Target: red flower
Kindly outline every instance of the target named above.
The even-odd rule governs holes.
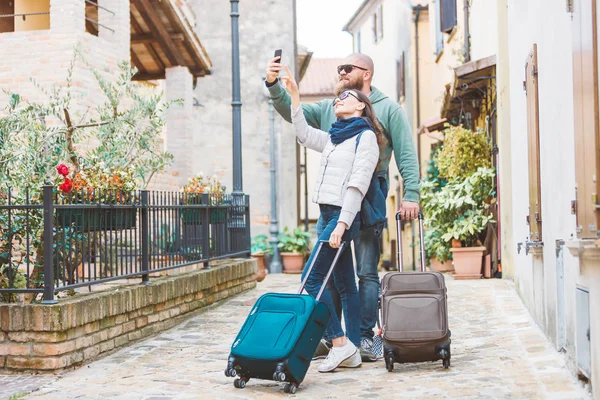
[[[69,171],[68,167],[64,164],[61,164],[56,168],[59,174],[66,177],[69,173]]]
[[[60,186],[59,184],[59,189],[65,193],[69,193],[73,188],[73,184],[71,180],[67,178],[66,177],[64,181]]]

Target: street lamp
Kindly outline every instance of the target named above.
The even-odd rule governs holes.
[[[239,0],[230,0],[231,6],[232,51],[232,82],[233,140],[233,193],[234,199],[238,196],[239,203],[235,204],[241,204],[243,194],[242,175],[241,121],[241,105],[242,107],[240,84],[240,69],[239,46]]]
[[[271,244],[273,252],[269,266],[269,273],[282,273],[283,271],[280,253],[278,246],[279,241],[278,238],[279,234],[277,212],[277,160],[276,151],[275,128],[275,110],[273,101],[270,98],[269,92],[265,85],[265,78],[263,77],[260,82],[262,86],[264,95],[268,99],[269,111],[270,141],[270,182],[271,204],[270,235],[269,243]]]

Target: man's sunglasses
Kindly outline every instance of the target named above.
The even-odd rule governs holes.
[[[341,100],[345,100],[349,95],[353,97],[359,101],[360,102],[362,102],[362,100],[356,95],[351,91],[347,91],[349,90],[342,92],[339,96],[334,99],[334,104],[337,99]]]
[[[343,65],[339,65],[337,68],[338,75],[339,73],[340,75],[343,70],[346,74],[349,74],[355,68],[357,68],[364,71],[367,71],[368,69],[356,65],[350,64],[345,64]]]

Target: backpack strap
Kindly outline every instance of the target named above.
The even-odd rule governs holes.
[[[359,144],[360,140],[361,137],[364,132],[363,130],[362,132],[358,134],[356,141],[355,151],[355,153],[357,149]]]

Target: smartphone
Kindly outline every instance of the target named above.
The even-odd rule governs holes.
[[[274,58],[279,57],[279,60],[274,62],[279,63],[281,63],[282,49],[277,49],[274,54]]]

